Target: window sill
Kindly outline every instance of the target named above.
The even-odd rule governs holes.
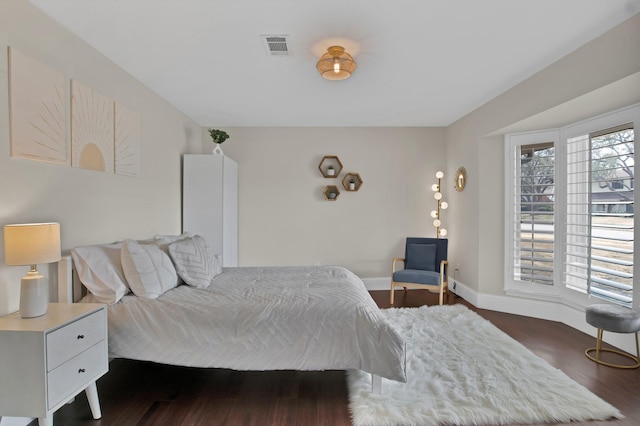
[[[530,291],[510,288],[509,289],[505,288],[504,291],[506,295],[519,298],[549,302],[563,305],[582,311],[588,304],[588,296],[581,291],[573,290],[583,294],[577,298],[581,300],[572,300],[577,297],[568,298],[567,295],[562,295],[556,292],[550,293],[534,292]]]

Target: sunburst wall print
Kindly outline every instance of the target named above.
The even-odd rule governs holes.
[[[136,177],[140,177],[140,116],[138,112],[130,109],[117,101],[115,104],[115,173],[118,174]]]
[[[72,115],[71,126],[72,166],[87,169],[114,173],[114,101],[77,81],[72,79],[71,111]]]
[[[9,48],[9,67],[11,156],[62,164],[67,164],[67,136],[66,117],[68,93],[66,82],[66,75],[28,56],[13,48]]]

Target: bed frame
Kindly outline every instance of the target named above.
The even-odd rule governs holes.
[[[86,293],[86,289],[82,284],[73,265],[73,258],[69,255],[64,255],[57,264],[58,268],[58,303],[77,303]],[[373,394],[382,394],[382,376],[372,375],[372,380],[371,389]]]
[[[59,303],[77,303],[86,293],[86,289],[81,283],[73,264],[73,260],[71,255],[63,255],[57,265],[58,271],[57,276],[58,280],[57,285]]]

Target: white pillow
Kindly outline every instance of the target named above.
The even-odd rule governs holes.
[[[154,240],[155,244],[165,253],[169,256],[169,250],[168,248],[170,244],[181,240],[190,238],[195,235],[187,231],[179,235],[155,235]],[[178,284],[184,284],[182,279],[178,274]]]
[[[122,268],[120,251],[122,242],[110,244],[77,247],[71,250],[71,252],[78,275],[83,284],[101,303],[112,304],[116,303],[130,290],[127,284]]]
[[[222,272],[221,260],[220,256],[214,255],[213,251],[203,238],[198,235],[194,235],[193,237],[176,241],[169,245],[169,253],[173,261],[178,274],[182,278],[186,284],[199,288],[204,288],[208,287],[215,276]]]
[[[178,277],[170,257],[155,244],[140,244],[136,241],[132,240],[126,240],[123,245],[121,251],[121,261],[124,274],[132,292],[137,296],[151,299],[155,299],[165,292],[178,286]]]
[[[168,254],[168,248],[169,244],[185,239],[191,238],[195,235],[189,232],[185,232],[179,235],[156,235],[154,238],[155,242],[164,252]]]

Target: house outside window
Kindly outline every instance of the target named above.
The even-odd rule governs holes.
[[[636,223],[634,215],[634,148],[635,124],[640,122],[640,106],[636,105],[618,111],[558,129],[506,135],[506,173],[505,198],[507,217],[505,225],[505,291],[509,294],[564,302],[568,304],[586,305],[588,296],[593,296],[629,307],[639,307],[640,291],[633,284],[633,277],[640,273],[635,237]]]

